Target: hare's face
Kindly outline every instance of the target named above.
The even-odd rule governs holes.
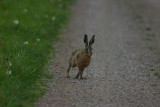
[[[92,44],[93,44],[95,39],[95,35],[94,34],[89,42],[89,45],[88,42],[88,38],[86,34],[84,36],[84,40],[86,53],[90,56],[92,55]]]
[[[92,47],[91,46],[87,46],[86,50],[88,55],[91,56],[92,56]]]

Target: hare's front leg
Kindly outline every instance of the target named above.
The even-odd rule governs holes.
[[[80,78],[81,79],[87,79],[81,75],[83,75],[84,68],[81,68],[79,72]]]
[[[81,67],[78,67],[79,72],[77,73],[76,78],[77,80],[79,77],[79,75],[81,79],[82,75],[81,77],[83,70]]]

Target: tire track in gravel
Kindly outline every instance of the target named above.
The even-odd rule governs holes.
[[[90,106],[95,107],[118,106],[126,107],[129,106],[139,106],[152,107],[150,106],[158,107],[160,104],[160,79],[154,76],[152,72],[150,72],[150,68],[148,65],[153,65],[157,57],[151,51],[146,48],[147,44],[147,41],[143,40],[143,33],[137,29],[136,25],[130,18],[127,13],[125,6],[123,2],[118,0],[78,0],[73,7],[73,14],[68,29],[63,33],[62,37],[64,38],[65,42],[58,43],[55,48],[56,48],[56,57],[53,61],[49,69],[54,75],[54,82],[50,84],[50,90],[47,94],[37,106],[42,107],[88,107]],[[84,33],[89,35],[96,34],[95,41],[93,45],[94,50],[91,64],[84,72],[84,76],[87,77],[87,80],[79,80],[73,79],[76,75],[77,71],[75,69],[70,71],[71,79],[67,79],[65,73],[68,66],[68,62],[70,54],[77,48],[84,47],[83,38]]]

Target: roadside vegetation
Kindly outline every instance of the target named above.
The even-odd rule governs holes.
[[[50,54],[50,52],[54,54],[54,50],[51,44],[58,40],[58,36],[60,33],[61,29],[65,27],[68,21],[70,13],[70,7],[74,0],[1,0],[0,3],[0,107],[27,107],[34,106],[34,102],[38,101],[39,97],[43,96],[46,91],[47,78],[50,78],[49,72],[47,72],[46,68]]]

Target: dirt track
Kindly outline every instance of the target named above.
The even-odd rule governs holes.
[[[69,26],[66,30],[62,36],[65,41],[57,44],[55,48],[56,48],[56,57],[53,61],[49,69],[53,72],[54,78],[54,82],[50,84],[51,89],[48,93],[37,106],[42,107],[89,107],[89,106],[93,107],[120,106],[125,107],[129,106],[140,107],[158,107],[160,104],[160,79],[154,76],[153,72],[149,70],[154,67],[157,62],[157,56],[154,52],[147,48],[151,45],[156,45],[156,42],[150,41],[145,40],[146,36],[137,26],[139,25],[131,19],[132,16],[129,16],[126,4],[120,0],[78,0],[73,7],[73,14]],[[71,76],[71,79],[67,79],[65,73],[68,66],[68,62],[70,54],[76,49],[84,47],[83,38],[85,32],[90,37],[94,34],[96,35],[95,39],[95,43],[93,45],[93,55],[91,64],[84,72],[84,76],[87,77],[87,80],[78,80],[74,79],[78,70],[75,69],[70,72]]]

